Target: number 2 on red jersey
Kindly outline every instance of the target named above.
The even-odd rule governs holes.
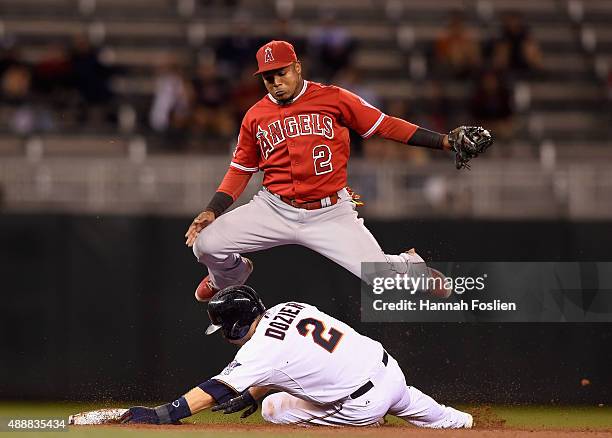
[[[312,154],[314,164],[315,174],[320,175],[328,173],[333,171],[333,166],[331,162],[332,158],[332,153],[330,147],[324,144],[314,146]]]

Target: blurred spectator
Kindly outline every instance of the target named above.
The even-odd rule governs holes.
[[[214,7],[221,8],[225,8],[230,10],[234,10],[238,5],[239,0],[198,0],[197,2],[199,6],[203,9],[210,9]]]
[[[31,75],[30,70],[26,64],[15,62],[2,67],[0,71],[1,91],[2,101],[11,104],[21,104],[26,103],[29,97],[31,86]]]
[[[502,74],[493,70],[486,70],[478,80],[476,89],[471,101],[471,112],[475,122],[479,123],[491,129],[495,134],[497,139],[503,140],[511,138],[513,127],[513,111],[511,103],[511,94],[508,88],[507,82]]]
[[[382,103],[378,94],[374,89],[370,87],[362,80],[360,71],[356,67],[348,66],[340,71],[333,80],[334,84],[344,88],[356,94],[371,105],[380,108]],[[358,156],[362,155],[364,141],[362,137],[353,131],[350,131],[351,141],[351,152],[354,156]]]
[[[11,48],[0,55],[0,99],[5,104],[2,108],[1,118],[6,127],[15,133],[26,134],[36,131],[53,129],[53,120],[49,111],[35,102],[32,95],[32,76],[30,67],[20,60],[19,53],[15,48]]]
[[[276,21],[277,29],[273,39],[276,40],[281,40],[289,42],[293,45],[296,52],[301,60],[307,54],[307,47],[305,39],[295,33],[296,23],[286,18],[281,18]]]
[[[338,72],[337,76],[333,80],[334,84],[344,88],[356,94],[373,106],[380,108],[382,103],[378,94],[372,87],[368,86],[366,81],[363,80],[362,73],[357,67],[350,65]]]
[[[445,75],[449,74],[457,78],[465,78],[477,71],[481,63],[481,57],[480,48],[472,32],[465,25],[463,12],[456,11],[452,13],[448,24],[435,41],[434,58],[434,68],[437,72]]]
[[[6,70],[16,65],[21,65],[25,64],[20,60],[19,52],[15,46],[11,45],[0,50],[0,77],[2,77]]]
[[[254,77],[252,73],[252,69],[244,69],[239,80],[234,86],[231,92],[231,99],[234,120],[236,125],[239,125],[247,110],[267,93],[263,85],[260,77]]]
[[[365,156],[369,158],[385,160],[400,160],[416,164],[422,164],[427,162],[431,156],[436,156],[431,151],[425,148],[411,147],[395,142],[390,141],[377,138],[376,141],[367,140],[364,149]],[[385,109],[385,113],[391,116],[402,118],[418,125],[431,129],[428,123],[424,121],[417,115],[413,112],[408,99],[402,98],[393,98],[387,102]],[[421,103],[417,105],[421,110]]]
[[[414,123],[424,126],[428,129],[440,132],[448,132],[451,128],[452,123],[451,119],[453,107],[441,81],[434,81],[429,82],[423,101],[419,106],[419,114],[415,116]]]
[[[36,91],[45,95],[54,94],[53,98],[65,101],[66,97],[66,92],[71,88],[73,77],[73,66],[68,52],[65,47],[57,43],[49,46],[39,62],[34,66],[34,77],[33,84]],[[55,96],[59,93],[63,94],[60,96]]]
[[[191,83],[192,105],[192,113],[191,132],[202,137],[220,137],[231,138],[236,136],[235,127],[229,103],[230,89],[224,75],[221,75],[213,59],[204,59],[199,63],[195,77]],[[200,138],[194,138],[198,147],[202,143]]]
[[[158,132],[164,132],[171,128],[180,128],[185,126],[189,111],[189,98],[187,85],[184,77],[181,72],[176,59],[166,59],[161,61],[155,81],[155,88],[153,102],[149,114],[149,121],[152,128]]]
[[[76,36],[74,42],[72,56],[72,62],[74,74],[74,84],[79,93],[81,98],[89,105],[103,104],[109,102],[113,96],[110,86],[110,80],[112,76],[112,69],[101,62],[99,50],[94,48],[86,37],[82,36]]]
[[[264,43],[253,35],[251,17],[245,12],[239,12],[234,16],[233,23],[233,28],[230,36],[221,39],[215,50],[218,66],[227,76],[239,76],[244,68],[249,68],[255,71],[255,54],[258,48]]]
[[[1,88],[2,101],[11,107],[11,112],[5,115],[9,127],[12,131],[25,134],[30,132],[35,129],[35,113],[31,105],[30,98],[31,75],[28,68],[25,65],[15,64],[6,69],[2,75]]]
[[[309,38],[308,45],[308,53],[312,68],[310,74],[314,77],[324,82],[329,82],[336,74],[340,70],[349,65],[355,48],[355,43],[347,30],[338,26],[334,12],[330,10],[322,11],[321,21],[321,25],[313,30]]]
[[[532,36],[524,21],[523,16],[517,12],[508,12],[502,16],[502,27],[500,37],[492,43],[492,67],[498,70],[508,70],[513,73],[526,73],[536,71],[542,67],[542,54],[539,45]]]

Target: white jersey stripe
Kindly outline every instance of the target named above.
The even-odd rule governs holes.
[[[232,161],[230,164],[230,166],[234,167],[241,170],[248,172],[257,172],[260,170],[257,167],[253,168],[246,167]]]
[[[375,123],[366,133],[361,136],[364,138],[366,138],[373,134],[378,127],[384,118],[386,114],[382,113],[378,119]]]

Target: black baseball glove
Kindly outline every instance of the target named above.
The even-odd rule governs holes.
[[[493,139],[489,131],[481,127],[471,126],[461,126],[451,131],[448,135],[448,140],[452,149],[455,153],[455,163],[457,169],[465,168],[470,169],[469,161],[473,158],[486,151],[486,149],[492,145]]]
[[[241,395],[231,399],[226,402],[216,406],[212,407],[211,411],[218,411],[223,410],[224,414],[229,414],[237,412],[242,410],[248,408],[242,413],[240,418],[245,418],[251,415],[258,410],[258,403],[252,396],[248,390],[245,390]]]

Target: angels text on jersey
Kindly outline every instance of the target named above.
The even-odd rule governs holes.
[[[277,145],[289,138],[293,138],[301,136],[320,136],[332,140],[334,137],[333,120],[330,116],[313,113],[315,114],[301,114],[280,119],[275,120],[262,128],[261,124],[257,124],[257,129],[256,138],[261,150],[262,156],[267,159]]]

